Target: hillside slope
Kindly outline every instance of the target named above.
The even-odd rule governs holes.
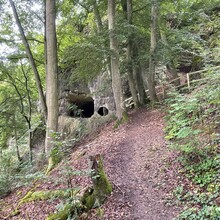
[[[164,138],[164,134],[163,130],[164,124],[162,117],[163,115],[158,110],[148,111],[145,108],[131,114],[129,123],[125,125],[116,132],[114,134],[110,133],[108,138],[104,144],[104,154],[106,169],[111,181],[115,186],[115,190],[112,197],[108,199],[107,203],[103,207],[105,211],[104,219],[123,219],[158,220],[156,219],[170,220],[178,214],[178,209],[169,205],[170,194],[173,187],[175,187],[175,170],[171,170],[168,164],[172,157],[172,153],[168,149]],[[95,153],[96,149],[92,153]]]
[[[50,178],[45,180],[39,180],[32,185],[26,188],[21,188],[11,194],[0,202],[5,207],[0,210],[0,219],[31,219],[40,220],[45,219],[48,214],[56,210],[56,205],[60,203],[60,199],[56,199],[52,201],[33,201],[19,206],[19,212],[14,216],[9,216],[16,207],[19,201],[30,189],[39,190],[48,190],[64,188],[67,181],[60,170],[64,168],[67,164],[76,170],[84,170],[88,168],[88,162],[87,160],[89,155],[102,154],[104,161],[105,170],[113,186],[113,193],[99,210],[101,213],[102,218],[97,217],[97,210],[91,210],[87,219],[108,219],[112,220],[116,219],[141,220],[170,220],[178,214],[179,208],[172,205],[172,189],[176,187],[177,179],[176,168],[169,166],[173,156],[169,150],[165,142],[163,129],[164,127],[163,114],[157,110],[151,110],[141,109],[130,113],[129,122],[121,126],[117,129],[113,130],[113,124],[111,123],[105,126],[96,138],[86,143],[81,144],[68,160],[61,163],[59,167],[53,171]],[[83,188],[90,184],[88,176],[77,175],[72,176],[71,184]],[[59,179],[64,181],[56,182]]]

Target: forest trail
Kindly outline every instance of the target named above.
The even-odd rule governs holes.
[[[170,168],[168,164],[171,159],[172,161],[172,154],[169,150],[165,140],[163,131],[164,127],[163,114],[157,110],[153,110],[139,109],[138,111],[131,113],[129,122],[117,131],[113,137],[114,141],[110,141],[111,143],[110,152],[106,155],[104,160],[106,165],[107,172],[110,179],[115,187],[115,191],[111,197],[104,206],[106,218],[105,216],[104,219],[118,219],[141,220],[172,220],[178,213],[178,208],[169,204],[169,200],[171,199],[172,190],[175,186],[176,173],[174,168]]]
[[[178,214],[179,208],[173,205],[172,198],[172,191],[177,185],[177,167],[171,166],[174,155],[169,149],[164,138],[163,128],[164,128],[163,114],[158,110],[140,109],[129,113],[129,121],[113,131],[114,122],[104,125],[99,133],[94,138],[81,143],[74,152],[70,156],[69,161],[65,160],[53,171],[48,179],[39,181],[27,187],[20,188],[14,191],[8,196],[0,201],[5,207],[0,208],[0,219],[28,219],[39,220],[46,219],[46,216],[56,211],[56,206],[61,202],[59,199],[48,201],[34,201],[22,205],[15,216],[9,216],[15,209],[21,198],[31,189],[35,191],[61,189],[66,187],[67,180],[60,173],[60,169],[63,169],[67,162],[74,170],[83,170],[88,169],[88,156],[98,154],[103,156],[105,170],[113,186],[113,193],[98,210],[96,209],[90,210],[87,220],[171,220]],[[91,184],[89,176],[79,176],[73,175],[72,180],[72,185],[84,188]]]

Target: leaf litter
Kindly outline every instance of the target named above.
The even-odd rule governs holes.
[[[109,220],[170,220],[179,214],[180,208],[174,203],[172,192],[177,186],[179,181],[178,168],[178,164],[174,161],[177,155],[169,149],[167,142],[165,141],[163,129],[164,127],[163,113],[158,110],[153,110],[139,109],[129,113],[129,121],[116,129],[113,129],[113,122],[105,125],[96,138],[82,142],[72,154],[67,161],[63,161],[51,174],[49,180],[38,180],[33,185],[26,187],[22,187],[13,191],[10,195],[0,200],[0,219],[27,219],[40,220],[45,219],[50,214],[56,211],[57,205],[62,202],[59,198],[49,201],[35,201],[18,206],[18,212],[13,216],[9,216],[16,208],[20,199],[32,189],[39,190],[63,189],[67,188],[65,178],[60,174],[60,170],[67,163],[75,170],[84,170],[88,169],[88,155],[102,154],[106,173],[113,186],[113,192],[111,196],[107,198],[105,202],[100,208],[91,210],[87,215],[87,219],[94,220],[98,219]],[[89,177],[85,175],[73,175],[71,181],[71,186],[76,187],[84,188],[92,184]],[[55,179],[60,179],[64,181],[56,182]]]

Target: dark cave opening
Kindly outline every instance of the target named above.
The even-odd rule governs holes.
[[[92,97],[76,96],[72,97],[71,98],[69,101],[69,108],[68,115],[71,117],[77,117],[90,118],[94,113],[94,99],[93,101]]]
[[[108,115],[108,111],[109,112],[107,108],[105,107],[100,107],[98,110],[98,114],[102,116],[104,116]]]

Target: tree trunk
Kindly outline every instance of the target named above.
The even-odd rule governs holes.
[[[158,11],[157,0],[153,0],[152,2],[151,15],[151,41],[150,52],[149,67],[148,82],[148,86],[150,98],[153,106],[156,101],[157,101],[157,99],[155,87],[155,80],[156,62],[155,51],[157,43],[157,23]]]
[[[97,28],[98,31],[97,31],[99,35],[102,33],[103,29],[103,25],[100,14],[97,3],[97,1],[95,0],[92,1],[94,15],[95,17],[95,21]],[[108,57],[106,53],[104,53],[104,59],[106,63],[106,70],[109,76],[111,75],[111,70],[110,61],[111,63],[109,56]],[[108,46],[104,44],[101,46],[105,47]]]
[[[13,1],[14,0],[9,0],[10,4],[12,8],[13,12],[16,22],[17,25],[21,36],[22,41],[25,47],[26,52],[30,62],[30,64],[33,70],[37,87],[40,101],[44,118],[46,122],[47,110],[47,109],[45,97],[44,95],[42,86],[40,77],[36,66],[35,63],[30,47],[26,37],[20,21],[18,15],[15,5]]]
[[[58,123],[58,101],[57,68],[57,49],[56,30],[55,19],[56,17],[55,0],[47,0],[46,3],[46,39],[47,47],[46,45],[47,51],[47,62],[46,89],[46,98],[48,111],[47,120],[46,138],[45,143],[45,150],[47,154],[52,148],[53,146],[52,140],[53,142],[52,135],[57,131]]]
[[[139,58],[139,48],[137,42],[134,42],[133,45],[133,60],[135,61],[135,65],[133,65],[133,75],[135,79],[136,83],[137,91],[139,95],[139,102],[141,106],[145,105],[146,104],[147,96],[145,90],[147,90],[146,82],[145,77],[146,79],[147,74],[143,74],[142,71],[142,67],[141,62]]]
[[[93,5],[93,9],[95,17],[96,25],[99,33],[103,30],[103,26],[100,14],[98,8],[96,0],[93,0],[92,5]]]
[[[20,162],[22,159],[20,155],[20,153],[18,143],[18,137],[16,123],[15,114],[13,115],[14,129],[15,140],[16,152],[18,161]]]
[[[176,70],[174,66],[174,64],[172,60],[169,60],[167,64],[166,65],[167,71],[167,75],[169,79],[170,80],[178,78],[178,75]],[[160,31],[161,40],[163,41],[163,45],[164,43],[168,49],[168,44],[165,34],[162,34],[164,33]],[[177,80],[172,83],[176,86],[180,85],[180,80]]]
[[[28,87],[28,78],[22,66],[22,72],[24,76],[25,80],[25,88],[27,93],[28,101],[28,107],[29,109],[28,114],[25,114],[25,107],[24,98],[20,91],[19,90],[15,80],[14,79],[7,71],[5,72],[11,81],[11,83],[19,97],[20,105],[20,112],[22,116],[23,116],[27,123],[28,127],[28,144],[30,151],[29,150],[30,156],[30,162],[32,162],[32,151],[30,143],[31,135],[30,137],[31,129],[31,112],[32,114],[31,102],[30,91]],[[16,133],[16,140],[17,138],[17,131]],[[19,154],[18,159],[20,156]],[[18,151],[18,146],[17,149]]]
[[[85,210],[87,211],[93,208],[99,207],[104,201],[106,197],[110,195],[112,191],[112,187],[105,173],[103,166],[103,162],[100,154],[97,155],[89,157],[90,161],[91,174],[91,178],[93,183],[93,187],[87,189],[81,199],[82,204],[85,206]]]
[[[28,76],[27,76],[25,71],[23,67],[23,65],[21,66],[23,75],[25,79],[25,88],[27,92],[28,106],[29,110],[28,111],[28,117],[27,115],[26,119],[28,126],[28,139],[29,155],[29,159],[32,164],[33,158],[33,152],[31,140],[32,138],[32,127],[31,123],[32,117],[32,107],[31,96],[30,89],[28,83]]]
[[[46,0],[44,0],[44,54],[45,66],[45,70],[47,76],[47,47],[46,32]]]
[[[32,164],[33,158],[33,150],[31,141],[32,137],[31,124],[30,120],[28,123],[28,140],[29,154],[29,159]]]
[[[133,53],[132,55],[133,49],[133,45],[132,36],[129,32],[128,34],[128,38],[127,53],[127,64],[128,68],[127,70],[128,76],[128,80],[130,89],[135,106],[135,107],[139,107],[140,105],[137,94],[136,85],[135,87],[135,82],[133,74],[133,65],[132,61]],[[131,25],[132,23],[132,0],[127,0],[127,19],[128,25]]]
[[[120,74],[119,69],[119,53],[118,44],[115,31],[115,0],[108,0],[108,22],[109,34],[110,44],[110,48],[112,52],[111,57],[111,66],[112,82],[112,86],[114,98],[116,106],[116,115],[119,121],[120,120],[121,120],[123,116],[123,111],[122,100],[123,102],[122,93],[122,86]]]
[[[137,66],[133,68],[133,72],[134,72],[133,74],[135,78],[136,82],[137,90],[139,95],[138,99],[139,97],[139,102],[142,107],[145,104],[147,96],[146,98],[146,96],[143,80],[141,72],[139,67]]]

